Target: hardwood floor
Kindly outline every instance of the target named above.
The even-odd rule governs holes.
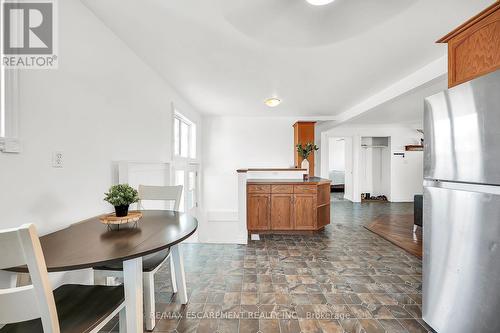
[[[413,226],[414,222],[412,214],[405,214],[403,215],[382,215],[377,218],[367,226],[364,227],[371,231],[419,258],[422,258],[422,230],[419,226],[414,234],[413,231]]]

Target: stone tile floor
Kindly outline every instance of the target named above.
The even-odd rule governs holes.
[[[421,261],[362,227],[380,214],[400,213],[411,213],[413,204],[372,203],[354,204],[348,201],[332,200],[332,223],[321,233],[314,235],[266,235],[259,241],[250,241],[248,245],[182,244],[186,269],[189,303],[182,307],[171,290],[168,267],[162,267],[155,277],[157,308],[157,325],[154,332],[241,332],[298,332],[367,332],[426,332],[431,331],[421,319]],[[108,330],[118,330],[116,326],[109,325]]]

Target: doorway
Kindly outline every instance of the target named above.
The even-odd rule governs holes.
[[[183,187],[179,209],[180,212],[184,212],[193,217],[200,218],[199,205],[199,188],[200,190],[199,168],[199,164],[176,163],[173,169],[173,178],[172,180],[174,185],[182,185]],[[198,229],[193,235],[188,238],[185,242],[190,243],[199,243]]]
[[[346,144],[346,137],[330,137],[328,147],[329,147],[328,158],[328,176],[331,181],[332,200],[344,200],[346,189],[346,157],[347,153]]]
[[[188,213],[193,216],[197,218],[198,196],[198,165],[190,165],[184,168],[175,169],[174,178],[174,185],[182,185],[183,189],[179,211]]]
[[[363,201],[388,201],[391,189],[391,166],[390,137],[361,137],[360,180],[360,187],[361,197]]]

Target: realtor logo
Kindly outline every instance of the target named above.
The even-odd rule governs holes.
[[[26,1],[20,0],[7,0],[2,2],[2,65],[8,68],[21,68],[25,69],[36,68],[57,68],[56,42],[56,19],[55,2],[52,0],[39,1],[35,0]]]

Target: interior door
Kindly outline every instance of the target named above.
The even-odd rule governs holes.
[[[295,230],[312,230],[316,229],[316,194],[294,194],[294,214]]]
[[[199,165],[190,165],[188,168],[187,173],[185,197],[186,212],[195,217],[197,216],[198,211],[199,185],[198,187],[199,181],[198,177],[199,173]]]
[[[190,164],[181,168],[176,169],[174,173],[174,185],[183,185],[183,191],[182,193],[180,206],[179,210],[190,214],[195,217],[197,216],[198,199],[199,187],[198,173],[199,166],[194,164]]]
[[[271,229],[276,230],[294,230],[293,221],[293,194],[271,194]]]

